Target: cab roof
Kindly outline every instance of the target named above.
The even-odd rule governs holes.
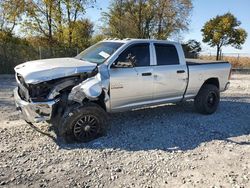
[[[149,39],[143,39],[127,38],[123,39],[113,38],[106,38],[108,39],[104,39],[103,42],[118,42],[123,43],[138,42],[155,42],[164,43],[179,44],[179,43],[171,41],[165,40]]]

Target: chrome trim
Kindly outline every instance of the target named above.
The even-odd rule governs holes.
[[[18,110],[22,113],[24,121],[25,120],[31,123],[36,123],[44,121],[47,121],[51,119],[52,115],[53,106],[58,102],[57,100],[53,100],[44,102],[27,102],[21,99],[18,93],[18,88],[15,88],[14,91],[14,97],[16,106]]]

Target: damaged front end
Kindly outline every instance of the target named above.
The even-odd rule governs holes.
[[[109,96],[108,92],[109,84],[109,76],[108,72],[107,67],[104,63],[98,67],[98,72],[95,76],[91,77],[90,77],[79,84],[72,88],[71,92],[69,93],[68,100],[70,101],[74,101],[80,103],[81,103],[85,100],[92,101],[97,101],[105,110],[109,110]]]
[[[19,94],[18,90],[20,89],[16,88],[14,90],[14,96],[16,105],[18,110],[22,112],[23,117],[27,122],[31,123],[35,122],[35,123],[44,121],[48,121],[50,120],[52,115],[52,111],[54,106],[58,101],[57,100],[53,100],[44,102],[28,102],[22,99]]]
[[[94,77],[99,72],[97,67],[90,72],[78,73],[67,77],[50,80],[39,83],[26,83],[24,78],[18,73],[16,74],[16,78],[18,86],[14,91],[14,96],[16,105],[18,110],[22,113],[23,117],[27,122],[32,123],[36,123],[44,121],[50,121],[59,111],[58,109],[66,108],[69,102],[67,96],[71,92],[72,88],[81,83],[89,78]]]
[[[96,102],[106,109],[106,107],[109,107],[109,98],[108,91],[109,81],[109,77],[107,69],[107,66],[103,64],[96,68],[90,72],[80,73],[70,76],[64,78],[60,78],[47,81],[35,84],[30,83],[26,83],[23,77],[17,72],[16,77],[18,83],[18,87],[14,91],[15,102],[18,110],[22,112],[24,119],[28,122],[32,123],[36,123],[44,121],[51,121],[54,117],[59,116],[64,112],[67,107],[73,103],[77,103],[81,104],[87,100]]]
[[[102,107],[108,112],[110,108],[108,91],[109,87],[109,74],[107,66],[108,66],[108,58],[112,56],[112,54],[124,44],[123,42],[109,42],[106,41],[95,44],[82,52],[74,58],[65,58],[45,59],[27,62],[19,65],[15,67],[16,79],[18,83],[18,87],[15,91],[15,101],[18,109],[21,110],[24,115],[25,120],[31,123],[34,122],[47,121],[54,120],[65,114],[68,109],[76,104],[77,105],[81,104],[87,101],[93,101]]]

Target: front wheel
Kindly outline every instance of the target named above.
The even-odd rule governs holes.
[[[214,113],[217,109],[219,104],[220,99],[220,95],[219,90],[215,85],[207,84],[205,86],[204,84],[195,98],[194,103],[196,109],[199,113],[206,114],[210,114]]]
[[[62,135],[68,143],[69,142],[75,141],[82,142],[88,142],[104,134],[106,126],[107,120],[107,115],[105,111],[99,106],[93,103],[86,103],[86,104],[76,107],[71,110],[67,112],[64,123],[63,124],[63,131]]]

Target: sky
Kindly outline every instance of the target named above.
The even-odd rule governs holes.
[[[241,21],[241,27],[245,29],[248,33],[248,37],[241,51],[231,47],[223,47],[223,53],[248,53],[250,56],[250,0],[193,0],[193,8],[190,19],[191,21],[189,27],[189,31],[181,33],[184,42],[190,39],[194,39],[201,42],[202,44],[202,48],[204,53],[215,53],[217,49],[209,47],[207,44],[202,43],[202,42],[202,35],[201,30],[204,24],[210,19],[218,15],[222,15],[225,13],[230,12],[236,16],[239,21]],[[92,20],[95,24],[96,31],[101,24],[101,12],[105,12],[108,11],[109,1],[107,0],[97,0],[97,8],[89,8],[86,13],[86,17]]]

